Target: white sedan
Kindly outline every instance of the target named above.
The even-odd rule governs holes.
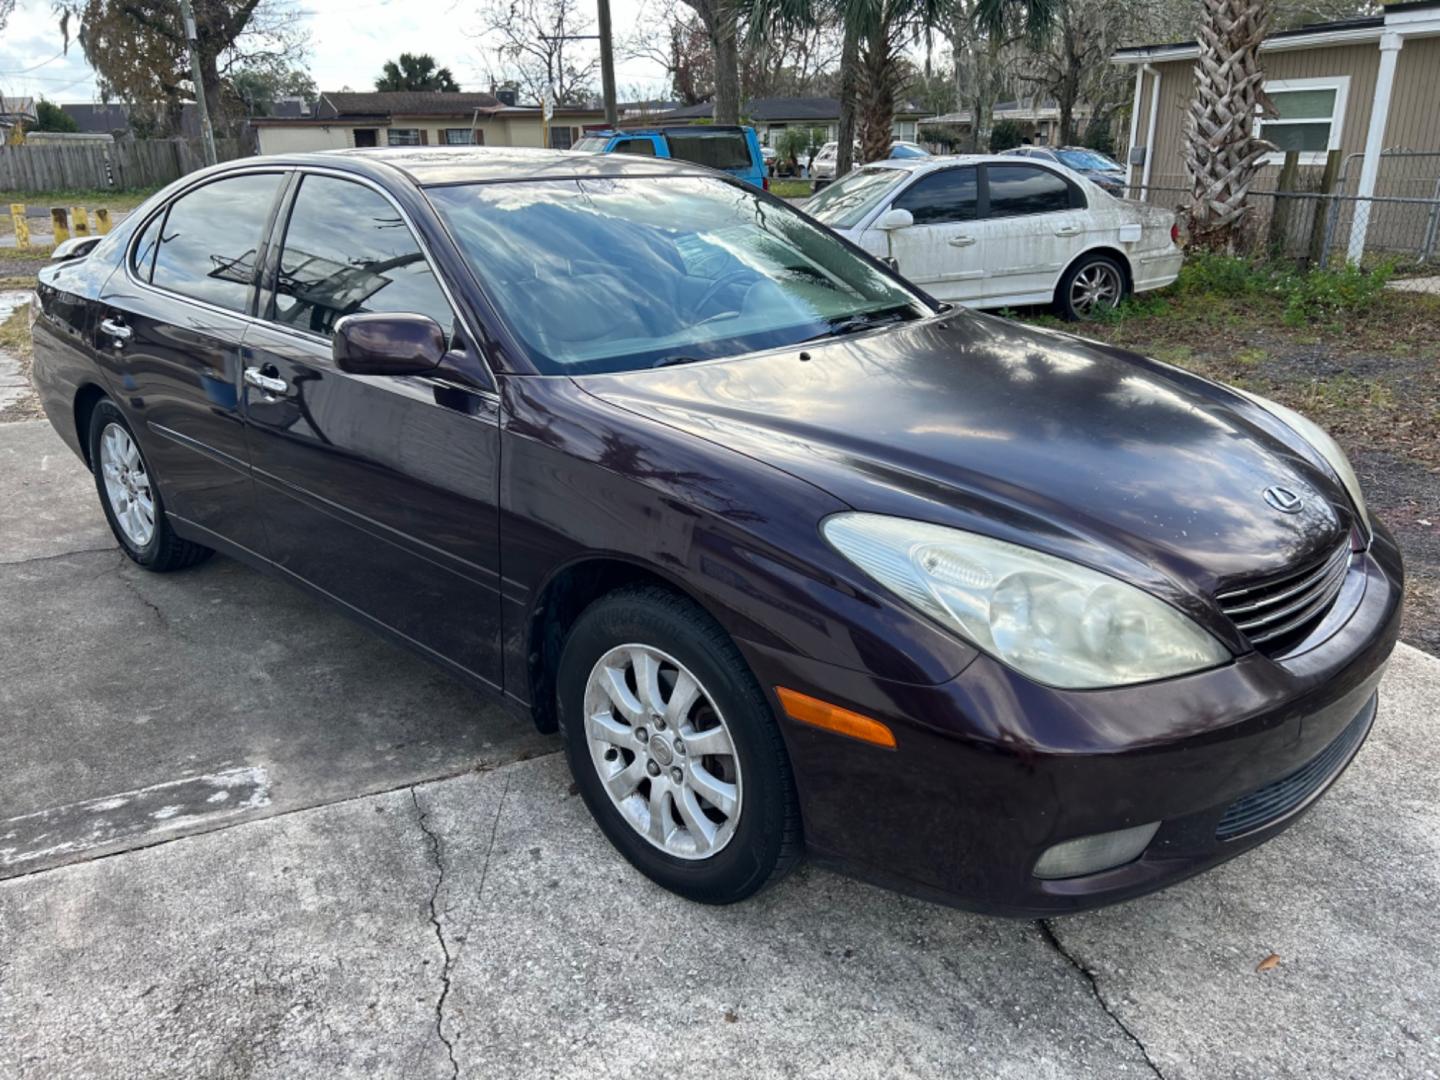
[[[1062,317],[1088,318],[1101,308],[1116,306],[1127,294],[1159,288],[1175,280],[1183,263],[1173,212],[1110,196],[1093,182],[1057,164],[994,155],[882,160],[858,169],[801,204],[803,210],[879,258],[890,260],[904,276],[937,298],[979,308],[1014,307],[1053,303]]]

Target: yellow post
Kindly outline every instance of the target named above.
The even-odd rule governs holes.
[[[15,235],[18,248],[23,250],[29,248],[29,236],[28,221],[26,216],[24,203],[12,203],[10,207]]]
[[[99,235],[106,235],[110,230],[110,222],[108,208],[100,207],[94,211],[96,223],[96,230]]]
[[[52,228],[54,243],[59,244],[70,238],[69,222],[68,213],[64,207],[51,207],[51,214]]]
[[[72,230],[75,236],[89,236],[88,212],[84,207],[77,206],[71,208]]]

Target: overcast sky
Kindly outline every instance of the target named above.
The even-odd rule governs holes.
[[[449,67],[464,90],[487,90],[482,42],[472,36],[475,23],[474,4],[429,0],[298,0],[311,32],[308,68],[320,90],[371,89],[384,61],[406,51],[432,53],[441,65]],[[59,103],[97,101],[93,74],[75,44],[62,55],[62,40],[50,0],[20,0],[0,40],[0,94],[43,97]],[[665,73],[658,64],[638,59],[617,59],[617,84],[622,101],[637,92],[642,96],[665,96]],[[612,24],[617,38],[626,37],[648,12],[658,12],[657,0],[612,0]]]

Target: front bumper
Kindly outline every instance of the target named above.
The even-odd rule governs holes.
[[[1142,895],[1214,866],[1276,835],[1308,808],[1349,763],[1369,730],[1378,684],[1398,633],[1403,577],[1399,553],[1387,532],[1378,527],[1370,551],[1351,568],[1356,601],[1313,648],[1280,661],[1252,652],[1219,669],[1155,683],[1100,691],[1061,691],[1038,686],[983,654],[948,684],[925,686],[889,682],[747,643],[741,644],[764,686],[788,686],[876,718],[893,728],[898,746],[888,751],[782,719],[801,797],[808,848],[817,860],[909,892],[987,913],[1031,917],[1082,910]],[[1042,880],[1032,874],[1037,859],[1055,843],[1158,821],[1161,827],[1138,860],[1077,879]]]

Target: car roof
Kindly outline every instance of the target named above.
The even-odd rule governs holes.
[[[241,167],[265,163],[347,169],[377,179],[393,179],[398,172],[419,186],[474,182],[499,182],[532,179],[558,179],[578,177],[611,178],[627,176],[667,176],[708,174],[714,171],[676,159],[531,148],[463,147],[397,147],[352,149],[236,159],[231,165]]]
[[[747,132],[748,128],[742,125],[688,124],[678,124],[666,125],[662,124],[642,127],[628,128],[586,130],[581,137],[606,137],[666,134],[673,132],[725,133],[730,134]]]

